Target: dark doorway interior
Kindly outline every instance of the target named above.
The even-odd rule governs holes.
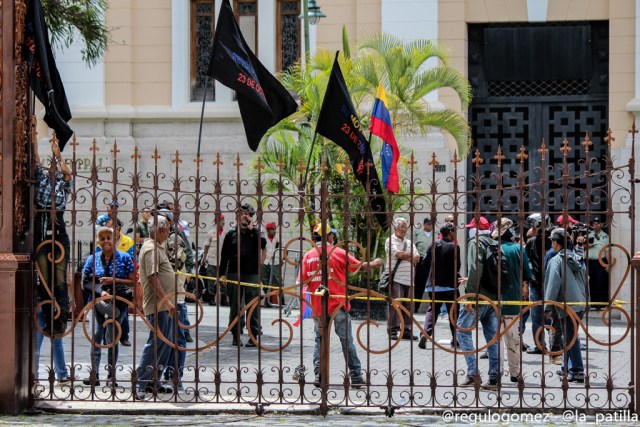
[[[552,183],[562,177],[562,140],[567,138],[572,149],[567,156],[571,171],[584,172],[586,167],[584,146],[580,145],[587,130],[593,143],[589,155],[593,160],[588,166],[593,173],[606,168],[603,158],[608,148],[604,141],[608,126],[608,98],[609,30],[607,21],[531,24],[474,24],[468,26],[469,44],[469,78],[473,88],[474,97],[469,110],[469,119],[472,130],[472,155],[478,149],[485,161],[480,167],[483,189],[489,190],[497,186],[497,161],[493,159],[499,144],[506,156],[503,162],[503,186],[516,184],[520,164],[516,156],[523,144],[529,156],[524,165],[527,184],[534,185],[524,201],[526,211],[558,211],[562,209],[562,195],[548,192],[559,186]],[[583,202],[579,191],[572,191],[568,198],[568,209],[579,211],[589,209],[599,211],[606,210],[606,194],[601,192]],[[479,201],[481,211],[494,212],[498,210],[495,191],[487,191],[482,194]],[[511,191],[505,193],[502,199],[502,211],[518,211],[519,192]],[[539,151],[543,137],[548,150],[545,161],[550,167],[546,172],[541,170],[541,155]],[[543,175],[552,182],[544,189],[537,185]],[[591,178],[591,188],[605,184],[601,178]],[[571,184],[577,188],[586,188],[588,182],[584,179]],[[476,171],[469,157],[468,169],[470,178]],[[550,197],[545,206],[541,206],[540,193]],[[469,210],[475,209],[475,199],[468,199]],[[468,179],[468,187],[473,188],[473,179]]]

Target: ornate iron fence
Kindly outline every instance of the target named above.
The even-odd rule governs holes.
[[[99,326],[94,319],[95,299],[72,314],[61,341],[64,347],[61,354],[54,340],[44,340],[39,363],[34,363],[32,393],[36,401],[132,401],[138,397],[150,402],[205,403],[222,407],[232,403],[255,407],[257,414],[269,407],[319,408],[323,415],[331,408],[366,407],[382,408],[389,416],[397,409],[502,408],[525,411],[531,408],[596,410],[635,409],[636,359],[635,277],[631,272],[630,254],[635,253],[635,167],[633,146],[630,158],[612,162],[610,134],[605,169],[593,169],[588,134],[580,146],[572,146],[567,139],[556,147],[565,154],[562,163],[548,164],[543,143],[539,168],[504,177],[501,167],[504,156],[500,149],[491,158],[482,158],[477,150],[472,160],[476,168],[465,176],[457,169],[461,159],[452,157],[453,173],[444,180],[436,179],[437,156],[425,165],[409,160],[403,194],[387,195],[388,218],[406,217],[410,235],[423,229],[421,220],[427,216],[434,225],[434,238],[448,213],[454,218],[463,276],[468,266],[465,224],[470,220],[511,218],[522,249],[526,240],[528,214],[572,216],[587,224],[598,215],[612,237],[605,250],[612,254],[598,262],[608,270],[607,281],[594,284],[587,274],[587,288],[597,285],[609,289],[607,302],[592,305],[584,318],[569,305],[555,303],[568,313],[565,319],[581,332],[585,373],[583,382],[550,362],[552,356],[565,355],[575,340],[565,340],[561,349],[542,349],[540,355],[517,351],[518,371],[513,383],[504,359],[495,385],[483,386],[479,378],[488,379],[488,367],[481,354],[493,343],[508,354],[509,349],[503,342],[514,329],[523,342],[544,347],[542,329],[534,337],[524,318],[543,302],[505,301],[506,292],[493,299],[460,292],[448,313],[437,323],[432,334],[426,332],[422,313],[415,313],[411,303],[418,301],[426,306],[440,302],[435,292],[394,299],[377,291],[377,271],[355,272],[360,263],[382,256],[388,270],[394,262],[384,256],[386,232],[380,229],[368,208],[368,195],[353,183],[348,165],[319,165],[320,176],[311,193],[305,190],[303,165],[286,165],[286,159],[279,159],[270,173],[260,158],[250,166],[237,157],[231,166],[218,155],[214,159],[196,158],[185,172],[179,152],[172,156],[172,172],[164,167],[157,150],[150,156],[134,147],[127,169],[123,168],[119,147],[113,143],[113,163],[107,169],[109,180],[98,175],[95,140],[92,146],[93,159],[88,170],[77,157],[78,142],[72,142],[71,174],[74,180],[64,219],[71,241],[70,266],[81,266],[88,247],[97,247],[96,226],[103,204],[115,199],[120,206],[110,215],[125,224],[122,230],[137,223],[145,206],[155,211],[158,204],[170,201],[175,222],[185,218],[194,248],[204,247],[205,235],[225,216],[230,224],[212,248],[220,255],[226,233],[243,222],[243,204],[249,203],[256,209],[255,226],[261,231],[269,220],[277,223],[275,239],[281,243],[273,264],[289,267],[280,286],[252,283],[222,282],[223,271],[205,279],[217,284],[210,306],[182,288],[179,272],[166,299],[177,305],[179,294],[196,301],[187,305],[190,326],[175,317],[172,337],[157,332],[161,326],[135,312],[141,296],[135,293],[132,302],[119,297],[122,306],[128,305],[131,348],[120,344],[118,356],[103,354],[99,364],[92,355],[96,349],[115,348],[115,344],[92,339]],[[454,326],[457,332],[471,331],[474,350],[466,351],[449,344],[448,322],[455,324],[464,304],[488,308],[489,315],[499,316],[506,306],[517,306],[517,314],[497,325],[497,331],[487,336],[488,328]],[[304,289],[308,280],[296,280],[301,255],[317,247],[321,263],[315,274],[325,286],[339,279],[328,260],[343,248],[358,259],[357,265],[338,257],[346,268],[346,285],[332,295]],[[163,384],[162,370],[153,370],[150,392],[139,395],[140,356],[147,340],[154,349],[166,345],[178,350],[170,356],[178,364],[180,351],[187,353],[182,378],[177,375]],[[317,346],[313,318],[303,318],[297,327],[284,306],[294,298],[303,311],[309,297],[319,297],[322,303],[312,311],[319,316]],[[331,247],[326,236],[317,243],[312,240],[310,219],[329,222],[337,231],[337,243]],[[333,329],[353,338],[362,369],[362,384],[353,361],[345,356]],[[241,314],[229,319],[230,308],[223,304],[225,285],[258,295],[245,301],[230,299]],[[366,314],[363,321],[340,316],[346,303],[359,304]],[[394,340],[385,328],[385,312],[399,315],[399,336]],[[480,375],[465,385],[467,369],[464,355],[471,355]],[[489,201],[489,212],[466,210],[468,199]],[[113,325],[116,344],[122,337],[122,324],[107,317],[103,326]],[[195,342],[178,346],[179,326],[189,331]],[[52,277],[40,272],[34,284],[50,290]],[[488,177],[479,173],[482,162],[492,162],[498,170]],[[202,278],[202,259],[195,257],[192,278]],[[54,297],[44,298],[36,306],[60,306]],[[606,211],[594,212],[589,207],[605,198]],[[578,162],[567,161],[568,150],[580,150]],[[269,308],[263,303],[278,294],[280,304]],[[233,346],[232,336],[256,347]],[[40,245],[42,251],[57,245],[50,239]],[[525,146],[517,156],[522,165],[528,154]],[[63,354],[66,371],[53,362]],[[482,184],[488,179],[498,183],[489,190]],[[544,333],[560,332],[545,323]],[[580,208],[567,210],[569,198]],[[412,340],[409,334],[426,337],[422,342]],[[89,289],[97,287],[96,279],[89,279]],[[48,261],[57,264],[62,258],[59,254]],[[162,356],[154,354],[151,370]],[[243,271],[241,251],[236,267]],[[76,292],[83,287],[76,275]],[[137,264],[139,250],[136,246],[133,257]],[[467,191],[466,178],[474,183]],[[91,243],[78,246],[80,239]],[[411,278],[417,267],[410,266]],[[382,313],[382,320],[371,314]]]

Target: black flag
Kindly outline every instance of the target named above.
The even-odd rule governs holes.
[[[207,74],[237,92],[237,98],[249,146],[255,152],[263,136],[271,127],[297,110],[297,104],[291,95],[280,83],[260,62],[247,45],[242,35],[234,16],[228,0],[224,0],[221,7],[214,38],[210,59],[209,69]]]
[[[45,107],[45,112],[44,120],[49,127],[54,130],[59,141],[60,151],[74,133],[67,123],[72,117],[62,82],[52,53],[46,24],[44,18],[40,0],[30,0],[26,16],[23,52],[29,71],[29,84],[35,95]]]
[[[371,194],[371,207],[379,223],[386,230],[388,226],[387,221],[385,202],[377,171],[374,164],[369,142],[364,135],[362,125],[354,107],[340,68],[336,55],[317,124],[316,132],[332,141],[345,150],[348,154],[353,171],[356,177],[366,189],[368,181]]]

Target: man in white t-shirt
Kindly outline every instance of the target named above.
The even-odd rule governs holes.
[[[282,286],[280,267],[280,258],[277,250],[280,248],[280,243],[276,233],[277,224],[274,222],[270,222],[265,225],[266,231],[266,239],[267,243],[266,248],[266,255],[265,262],[262,267],[261,278],[263,285],[270,286]],[[278,295],[271,295],[273,296],[265,301],[265,305],[268,306],[278,305]],[[270,288],[264,288],[264,292],[267,293],[274,290]]]

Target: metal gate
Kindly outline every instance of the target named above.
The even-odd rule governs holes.
[[[148,206],[156,217],[158,204],[169,201],[175,227],[184,219],[194,248],[204,247],[206,234],[225,216],[228,223],[221,235],[242,223],[247,203],[255,207],[254,224],[261,231],[270,220],[277,223],[276,239],[281,243],[276,264],[289,266],[281,287],[234,279],[220,271],[206,279],[216,282],[214,305],[208,305],[182,288],[179,271],[166,299],[176,305],[181,294],[196,301],[185,305],[190,325],[173,316],[173,334],[164,336],[160,324],[135,312],[141,296],[134,292],[133,301],[120,300],[128,307],[131,347],[118,345],[119,354],[106,354],[122,337],[122,324],[107,317],[99,324],[95,317],[95,302],[111,300],[111,296],[96,296],[70,317],[60,341],[43,339],[38,363],[33,359],[31,392],[37,406],[67,404],[95,407],[95,402],[169,402],[175,405],[201,404],[212,409],[298,410],[318,409],[325,416],[331,408],[381,408],[389,416],[396,411],[486,408],[517,410],[577,408],[582,411],[636,409],[636,282],[631,270],[631,254],[635,253],[635,191],[634,150],[629,158],[613,163],[608,143],[604,167],[586,170],[573,164],[591,164],[593,157],[586,137],[581,145],[566,142],[554,152],[562,157],[558,172],[546,166],[549,159],[544,149],[535,154],[523,144],[518,145],[516,171],[505,174],[505,163],[513,161],[514,152],[475,152],[468,178],[458,174],[459,159],[453,158],[452,190],[441,190],[435,172],[438,161],[435,154],[427,166],[410,161],[404,176],[410,185],[408,194],[386,195],[391,217],[406,217],[410,234],[421,231],[423,218],[429,216],[438,231],[448,214],[453,214],[459,245],[466,245],[466,216],[512,219],[524,242],[526,216],[533,212],[578,216],[586,222],[599,214],[611,238],[608,248],[612,255],[608,278],[609,298],[581,318],[569,307],[567,320],[575,323],[585,345],[582,355],[586,369],[584,383],[574,382],[549,361],[549,351],[537,356],[518,351],[519,370],[515,383],[502,374],[507,365],[503,360],[495,387],[484,388],[478,380],[463,387],[469,354],[478,365],[481,378],[487,380],[487,363],[480,355],[494,342],[502,349],[505,334],[518,329],[519,319],[539,303],[518,302],[519,314],[486,339],[481,328],[472,328],[474,350],[466,351],[450,346],[449,322],[456,323],[460,306],[476,297],[462,293],[445,316],[441,317],[430,336],[424,328],[424,316],[413,312],[412,301],[436,304],[431,294],[392,298],[377,291],[378,271],[357,272],[344,256],[337,258],[346,265],[346,280],[340,291],[329,294],[303,288],[307,284],[292,273],[301,263],[295,255],[317,250],[321,261],[315,274],[323,284],[338,280],[328,260],[344,249],[362,263],[381,256],[389,269],[393,261],[384,256],[387,232],[379,228],[368,207],[368,196],[351,177],[349,165],[319,165],[318,192],[308,193],[303,185],[304,165],[287,174],[286,159],[278,159],[270,171],[262,159],[223,161],[220,155],[184,160],[177,151],[170,159],[135,149],[125,154],[114,142],[108,176],[98,177],[95,140],[89,169],[80,168],[76,141],[70,146],[68,162],[73,181],[63,218],[70,239],[70,266],[82,266],[89,249],[98,243],[95,226],[109,200],[119,203],[110,218],[122,221],[122,233],[141,219],[142,209]],[[263,307],[270,295],[279,295],[304,307],[308,298],[319,297],[317,329],[313,318],[302,318],[299,327],[285,313],[285,306]],[[344,356],[335,328],[353,340],[361,367],[362,383],[355,381],[353,361]],[[182,376],[158,366],[163,345],[174,349],[170,359],[178,366],[181,351],[186,355]],[[317,246],[312,240],[312,221],[325,221],[338,232],[334,248],[324,233]],[[371,316],[375,312],[395,312],[401,319],[398,340],[387,333],[388,320]],[[364,306],[366,320],[349,319],[341,313],[347,302]],[[95,289],[97,279],[76,274],[75,289],[79,303],[83,288]],[[114,328],[114,341],[93,339],[100,326]],[[52,275],[34,274],[34,285],[51,290]],[[38,287],[34,293],[46,296],[38,304],[60,307],[60,302]],[[502,296],[480,300],[499,316]],[[240,314],[232,319],[223,297],[225,287]],[[148,365],[140,366],[145,344],[157,350]],[[526,163],[540,155],[540,167],[530,167],[538,179],[526,174]],[[180,327],[189,331],[194,343],[179,345]],[[478,166],[494,160],[497,171],[488,177]],[[536,345],[529,326],[518,335],[531,346]],[[200,279],[202,260],[195,258],[193,279]],[[151,372],[149,387],[139,388],[144,371]],[[36,350],[37,314],[34,309],[33,343]],[[50,239],[40,245],[41,249],[60,247]],[[239,289],[254,297],[233,300]],[[424,349],[410,337],[424,335]],[[233,346],[233,335],[240,341],[256,346]],[[47,262],[56,264],[63,260],[59,252]],[[473,203],[473,210],[464,202],[470,199],[487,203]],[[567,342],[559,354],[565,354],[573,343]],[[222,249],[225,237],[221,237],[214,249]],[[240,256],[236,267],[257,269],[243,264]],[[538,199],[533,210],[525,202]],[[139,265],[137,246],[132,259]],[[95,356],[101,349],[102,357],[98,364]],[[465,191],[464,179],[473,184]],[[572,204],[574,200],[598,201]],[[462,275],[468,264],[462,259]],[[123,159],[132,159],[124,169]],[[41,210],[53,214],[56,208]]]

